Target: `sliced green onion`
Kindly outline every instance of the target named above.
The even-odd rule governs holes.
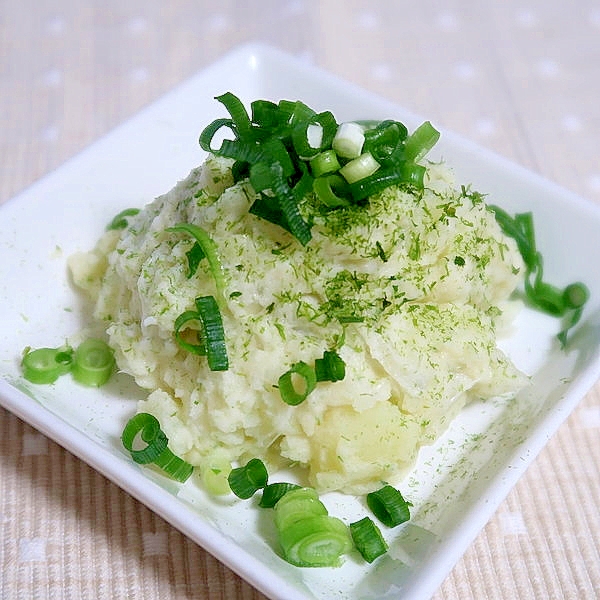
[[[383,168],[377,171],[372,175],[359,180],[350,185],[350,193],[355,201],[359,201],[384,190],[392,185],[408,183],[418,188],[423,188],[423,178],[425,171],[425,167],[408,163],[405,163],[391,167]]]
[[[73,350],[66,346],[61,348],[39,348],[34,350],[26,349],[21,364],[24,378],[35,384],[49,384],[53,383],[61,376],[69,372],[71,369],[73,361]]]
[[[193,470],[193,466],[174,454],[168,447],[168,440],[156,417],[148,413],[138,413],[128,421],[123,431],[121,438],[123,445],[130,453],[135,463],[142,464],[154,464],[159,467],[172,478],[180,482],[187,481]],[[138,436],[148,445],[140,449],[135,448],[135,442]]]
[[[345,164],[338,172],[346,179],[349,185],[366,178],[374,174],[380,167],[379,163],[374,159],[370,152],[366,152]]]
[[[307,160],[318,154],[322,146],[323,134],[323,128],[318,124],[313,123],[309,121],[298,123],[292,132],[292,142],[296,153],[302,160]]]
[[[408,132],[406,126],[400,122],[391,120],[387,120],[376,124],[376,126],[365,131],[365,138],[364,151],[369,151],[382,166],[392,166],[404,161],[404,142]]]
[[[186,256],[188,260],[188,270],[187,279],[191,278],[197,271],[200,262],[207,256],[198,242],[195,242],[193,246],[190,250],[186,252]]]
[[[296,123],[292,130],[291,138],[294,149],[299,158],[306,160],[311,159],[324,149],[328,148],[331,144],[337,129],[337,124],[333,115],[330,111],[326,111],[300,121]]]
[[[194,469],[193,465],[177,456],[167,447],[154,462],[155,465],[159,467],[173,479],[180,482],[185,482],[191,475]]]
[[[315,373],[317,382],[324,381],[334,382],[343,380],[345,376],[345,363],[341,357],[334,351],[325,351],[323,357],[315,360]]]
[[[201,470],[201,480],[206,490],[213,495],[224,495],[230,492],[231,490],[228,480],[229,475],[232,469],[230,461],[226,458],[222,456],[213,456],[203,464]]]
[[[228,481],[232,492],[241,499],[247,499],[253,496],[258,490],[263,488],[267,485],[268,479],[268,472],[263,462],[257,458],[252,458],[246,465],[232,469],[228,476]]]
[[[297,202],[300,202],[304,197],[304,196],[312,190],[314,178],[310,173],[308,168],[306,167],[304,163],[300,163],[299,167],[302,174],[296,184],[293,186],[292,191]]]
[[[250,166],[249,179],[250,183],[256,192],[260,192],[271,189],[273,182],[273,175],[269,164],[265,162],[259,162]]]
[[[563,292],[563,302],[566,307],[572,309],[578,309],[583,307],[590,297],[590,292],[586,285],[581,282],[579,282],[567,285]]]
[[[394,527],[409,520],[410,516],[409,505],[396,488],[386,484],[386,485],[376,491],[368,493],[366,498],[367,504],[375,516],[385,525],[389,527]]]
[[[273,181],[272,190],[276,196],[290,231],[299,241],[302,245],[306,245],[312,237],[309,225],[304,220],[301,215],[293,192],[284,178],[280,165],[277,163],[271,166],[271,170],[273,175]]]
[[[140,212],[140,210],[136,208],[128,208],[118,213],[106,227],[107,230],[117,230],[124,229],[128,226],[128,222],[127,217],[134,216]]]
[[[562,348],[566,345],[568,332],[579,322],[585,304],[589,298],[589,290],[581,281],[568,285],[563,289],[543,281],[543,257],[536,247],[532,212],[520,213],[512,217],[500,207],[489,205],[488,207],[493,211],[497,222],[505,235],[513,238],[526,266],[526,271],[524,284],[527,300],[535,307],[551,315],[564,318],[562,328],[557,336]]]
[[[84,385],[97,387],[102,385],[110,379],[115,367],[115,360],[113,351],[104,340],[89,338],[80,344],[75,351],[73,355],[73,362],[71,368],[72,375],[75,380]]]
[[[172,227],[167,228],[167,231],[174,232],[183,232],[191,235],[200,246],[209,263],[211,273],[214,279],[217,291],[221,297],[225,286],[222,266],[218,254],[217,246],[207,232],[197,225],[188,223],[180,223]]]
[[[264,195],[254,203],[250,210],[251,213],[283,227],[291,233],[304,245],[311,239],[310,228],[300,215],[294,190],[289,187],[283,174],[283,169],[279,163],[268,164],[260,162],[250,168],[250,180],[256,191],[269,190],[273,192],[275,197],[271,197]]]
[[[528,298],[536,307],[551,315],[558,316],[562,316],[565,312],[565,308],[563,296],[563,291],[551,284],[541,281],[541,278],[536,277],[533,286],[528,279],[524,280]]]
[[[263,488],[262,495],[259,505],[262,508],[273,508],[282,497],[290,491],[296,489],[300,489],[299,485],[287,482],[275,482],[277,483],[268,484]]]
[[[303,102],[298,100],[291,105],[292,111],[289,117],[288,122],[293,129],[298,123],[310,121],[316,116],[316,112],[311,108]]]
[[[212,147],[212,143],[213,139],[220,129],[226,128],[235,133],[233,120],[229,118],[221,118],[213,121],[203,130],[199,138],[199,144],[203,150],[210,153],[219,154],[220,150]]]
[[[133,460],[139,464],[148,464],[152,463],[166,450],[168,442],[167,437],[161,428],[158,420],[152,415],[148,413],[138,413],[129,420],[124,429],[121,437],[123,445],[131,454]],[[140,449],[134,448],[134,444],[138,434],[147,445]]]
[[[583,311],[583,307],[572,310],[565,316],[561,331],[557,334],[557,338],[564,349],[567,343],[567,337],[569,332],[579,321],[581,317]]]
[[[269,138],[260,145],[261,151],[259,160],[268,164],[271,165],[278,163],[281,168],[280,174],[286,179],[295,173],[295,167],[289,152],[282,140],[277,138]]]
[[[337,172],[341,166],[338,160],[337,155],[333,149],[329,149],[321,152],[310,160],[310,166],[312,173],[315,178],[328,174]]]
[[[251,125],[250,119],[244,106],[240,99],[231,92],[227,92],[219,96],[215,97],[215,99],[222,103],[228,111],[230,113],[233,126],[240,137],[246,136],[250,133]]]
[[[219,156],[233,159],[237,161],[253,163],[261,158],[261,148],[252,140],[234,140],[224,139],[218,152]]]
[[[204,340],[196,329],[197,339],[198,343],[191,343],[184,338],[184,331],[188,331],[183,327],[191,322],[198,322],[201,324],[200,316],[197,311],[188,310],[181,314],[175,319],[174,326],[174,334],[177,344],[183,349],[193,354],[204,356],[206,355],[206,346]]]
[[[214,371],[228,370],[228,360],[222,320],[218,305],[213,296],[197,297],[195,303],[203,325],[207,359],[210,369]]]
[[[536,248],[534,232],[532,225],[532,213],[521,213],[520,216],[515,215],[514,220],[507,212],[495,205],[488,205],[488,208],[492,210],[498,223],[505,234],[506,235],[513,238],[526,265],[530,271],[534,271],[537,266],[538,254]]]
[[[418,189],[422,189],[424,186],[424,177],[427,169],[422,165],[409,162],[405,162],[402,167],[403,183],[410,185]]]
[[[439,140],[440,134],[429,121],[425,121],[411,133],[405,141],[404,148],[404,153],[406,160],[417,162],[423,158]]]
[[[248,175],[259,196],[250,209],[251,213],[284,228],[305,246],[311,239],[311,218],[301,215],[300,206],[305,197],[312,189],[329,208],[346,207],[350,198],[355,201],[364,199],[373,189],[380,190],[395,183],[403,183],[422,188],[425,168],[414,163],[426,153],[439,137],[439,133],[427,121],[407,138],[407,129],[402,123],[392,120],[377,122],[349,122],[338,125],[330,110],[319,113],[300,101],[281,100],[277,104],[267,100],[252,101],[250,117],[240,99],[229,93],[216,98],[227,108],[230,117],[214,120],[200,135],[200,142],[203,149],[235,160],[233,171],[235,182]],[[349,182],[363,182],[352,194],[338,184],[338,179],[319,179],[339,172]],[[223,127],[231,130],[234,139],[224,139],[220,148],[213,148],[213,138]],[[382,167],[400,172],[367,182]],[[318,180],[313,184],[312,177]]]
[[[249,168],[250,166],[248,162],[238,160],[232,165],[231,169],[232,177],[235,184],[249,177]]]
[[[292,101],[283,99],[279,101],[278,106],[282,116],[284,119],[286,124],[289,124],[297,104],[297,101]]]
[[[365,139],[365,135],[362,126],[354,122],[347,122],[339,125],[332,142],[332,147],[339,157],[354,159],[361,155]]]
[[[250,213],[256,216],[280,227],[291,233],[287,221],[276,197],[260,194],[259,196],[252,205],[249,210]]]
[[[303,402],[314,389],[316,385],[316,377],[315,370],[305,362],[301,361],[293,365],[288,371],[281,375],[278,381],[278,385],[281,398],[287,405],[295,406]],[[295,380],[296,376],[301,379],[300,389],[296,389]]]
[[[345,179],[339,175],[335,174],[331,174],[315,178],[313,182],[313,189],[319,200],[329,208],[336,208],[349,205],[350,203],[347,198],[349,194],[350,189]]]
[[[388,545],[376,524],[368,517],[364,518],[349,525],[350,532],[354,543],[357,549],[366,561],[371,563],[380,556],[386,553],[388,549]]]
[[[277,512],[280,514],[291,511],[289,507],[295,502],[320,501],[317,491],[313,488],[309,487],[300,487],[289,491],[289,493],[285,495],[285,499],[281,499],[281,502],[278,502]],[[322,512],[317,514],[323,514]]]
[[[177,317],[174,323],[174,332],[175,340],[181,348],[197,355],[206,355],[209,367],[213,371],[222,371],[227,370],[229,366],[223,324],[218,304],[213,296],[196,297],[195,303],[196,311],[186,311]],[[183,338],[183,326],[192,321],[200,322],[201,328],[200,337],[197,343],[190,343]]]
[[[352,544],[348,528],[340,519],[325,514],[307,517],[292,524],[279,532],[279,539],[284,558],[291,564],[301,567],[336,567],[341,563],[341,556],[350,550]]]
[[[328,514],[327,509],[313,488],[300,487],[291,490],[281,497],[275,505],[274,521],[278,530],[284,530],[291,525],[298,521],[310,516],[319,516]]]
[[[272,130],[276,130],[286,124],[289,118],[276,103],[266,100],[256,100],[251,102],[251,116],[252,122],[262,129]]]

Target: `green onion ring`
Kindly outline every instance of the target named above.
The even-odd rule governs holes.
[[[203,130],[199,138],[199,144],[203,150],[210,153],[219,154],[219,149],[213,148],[212,145],[212,140],[218,131],[223,128],[228,128],[235,134],[234,124],[231,118],[223,118],[215,120],[206,127]]]
[[[128,208],[118,213],[106,227],[107,230],[116,230],[125,229],[128,225],[128,221],[126,217],[134,216],[140,212],[140,210],[136,208]]]
[[[279,531],[279,540],[285,559],[291,564],[301,567],[334,567],[340,564],[342,555],[350,550],[352,543],[348,528],[340,519],[327,515],[313,515],[300,520]]]
[[[357,549],[363,557],[370,564],[378,557],[386,553],[388,549],[388,545],[376,524],[368,517],[364,517],[358,521],[350,523],[349,527],[352,538]]]
[[[291,406],[295,406],[303,402],[314,389],[316,385],[316,377],[315,370],[303,361],[294,364],[290,369],[280,376],[278,383],[279,390],[281,398],[285,403]],[[298,375],[303,381],[304,389],[300,391],[296,390],[293,379],[294,375]]]
[[[317,382],[326,381],[334,382],[343,380],[345,376],[345,363],[341,357],[334,351],[325,351],[322,358],[315,359],[315,373]]]
[[[375,516],[385,525],[389,527],[394,527],[409,520],[410,516],[409,506],[398,490],[387,484],[378,490],[369,493],[366,498],[367,504]]]
[[[268,484],[263,488],[262,495],[259,505],[262,508],[273,508],[283,496],[292,490],[301,488],[297,484],[286,482],[275,482],[277,483]]]
[[[93,338],[89,338],[80,344],[75,351],[73,355],[73,362],[71,368],[72,375],[75,380],[84,385],[97,387],[102,385],[109,380],[114,370],[115,364],[115,360],[113,351],[104,340]]]
[[[257,458],[253,458],[244,465],[231,470],[228,476],[228,481],[232,492],[238,497],[242,499],[247,499],[253,496],[258,490],[263,488],[267,485],[268,479],[268,472],[263,462]]]
[[[223,291],[225,284],[223,270],[221,262],[219,258],[217,247],[215,243],[206,231],[197,225],[189,223],[179,223],[174,226],[167,228],[166,231],[173,232],[185,232],[192,236],[200,246],[209,263],[210,271],[213,277],[219,297],[222,298]]]
[[[179,315],[174,321],[174,332],[175,340],[181,348],[196,355],[202,356],[206,355],[209,367],[213,371],[223,371],[228,369],[229,365],[222,319],[218,305],[213,296],[196,297],[195,303],[196,311],[189,310]],[[198,321],[201,325],[201,335],[197,344],[190,343],[183,339],[182,332],[183,327],[191,321]]]
[[[121,439],[124,447],[130,452],[133,460],[139,464],[151,464],[167,449],[168,439],[162,430],[158,421],[154,416],[148,413],[138,413],[131,418],[126,425],[122,433]],[[138,434],[147,445],[144,449],[134,449],[134,442]]]
[[[67,373],[71,369],[73,361],[73,350],[67,346],[62,348],[39,348],[34,350],[26,349],[21,364],[24,378],[33,383],[38,384],[49,384],[53,383],[61,376]]]
[[[337,208],[351,205],[347,198],[349,194],[350,188],[344,178],[337,174],[330,174],[314,178],[313,189],[319,200],[329,208]]]
[[[130,453],[135,463],[142,464],[154,464],[159,467],[172,478],[180,482],[185,482],[193,472],[193,466],[173,453],[168,447],[168,439],[155,416],[148,413],[138,413],[131,418],[124,427],[121,437],[122,444]],[[135,449],[134,444],[138,434],[147,446],[141,449]]]

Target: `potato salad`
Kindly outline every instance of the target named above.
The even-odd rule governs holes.
[[[174,452],[202,470],[221,460],[238,462],[258,456],[274,469],[295,464],[301,480],[319,490],[363,493],[383,481],[398,481],[413,464],[420,446],[434,442],[467,402],[516,393],[526,379],[497,347],[498,334],[512,316],[510,297],[523,278],[523,262],[514,240],[504,234],[480,194],[457,184],[446,164],[417,160],[423,168],[422,185],[393,183],[356,202],[324,203],[313,187],[298,201],[298,214],[310,227],[310,239],[301,241],[285,227],[253,209],[259,200],[275,197],[253,185],[251,177],[238,172],[239,160],[211,152],[203,163],[168,192],[124,218],[122,226],[109,229],[93,250],[70,257],[70,268],[74,282],[94,299],[94,318],[102,323],[119,368],[148,393],[137,409],[157,416]],[[207,333],[196,304],[199,298],[213,298],[218,312],[226,363],[213,369],[207,359]],[[315,378],[305,373],[316,373],[333,358],[339,376]]]

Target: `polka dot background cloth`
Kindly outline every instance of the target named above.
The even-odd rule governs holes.
[[[260,40],[368,89],[469,138],[592,201],[600,202],[600,3],[590,0],[372,1],[295,0],[141,1],[20,0],[0,2],[0,202],[6,201],[165,92],[241,43]],[[0,408],[0,598],[13,599],[262,599],[262,595],[175,529],[89,467],[5,410]],[[434,600],[600,599],[600,388],[598,384],[584,399],[537,458],[436,592]]]

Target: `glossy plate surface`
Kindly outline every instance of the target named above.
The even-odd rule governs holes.
[[[67,280],[65,262],[70,253],[91,248],[111,218],[123,208],[142,205],[168,190],[204,159],[196,138],[206,124],[224,113],[213,97],[230,90],[247,102],[256,99],[300,99],[318,110],[331,109],[339,120],[394,117],[413,128],[423,120],[395,105],[264,46],[248,44],[187,81],[0,208],[0,403],[100,471],[224,562],[269,597],[290,599],[429,598],[539,451],[600,375],[600,277],[597,233],[600,229],[600,209],[551,183],[446,131],[432,157],[445,159],[456,171],[458,181],[487,194],[490,201],[512,212],[533,210],[539,247],[545,258],[545,277],[559,286],[580,279],[591,289],[591,299],[568,352],[562,352],[553,339],[559,328],[558,321],[524,309],[517,320],[513,336],[502,344],[517,365],[532,376],[530,385],[513,401],[469,405],[435,446],[423,449],[416,467],[400,488],[414,506],[411,522],[387,534],[390,552],[370,566],[350,558],[338,569],[297,569],[276,556],[268,513],[249,502],[209,498],[191,479],[182,487],[132,463],[118,441],[124,424],[133,413],[141,392],[123,375],[98,391],[79,387],[66,377],[51,386],[34,386],[21,380],[19,364],[23,347],[56,346],[86,325],[84,306]],[[332,514],[350,521],[367,514],[361,499],[332,494],[323,497]]]

